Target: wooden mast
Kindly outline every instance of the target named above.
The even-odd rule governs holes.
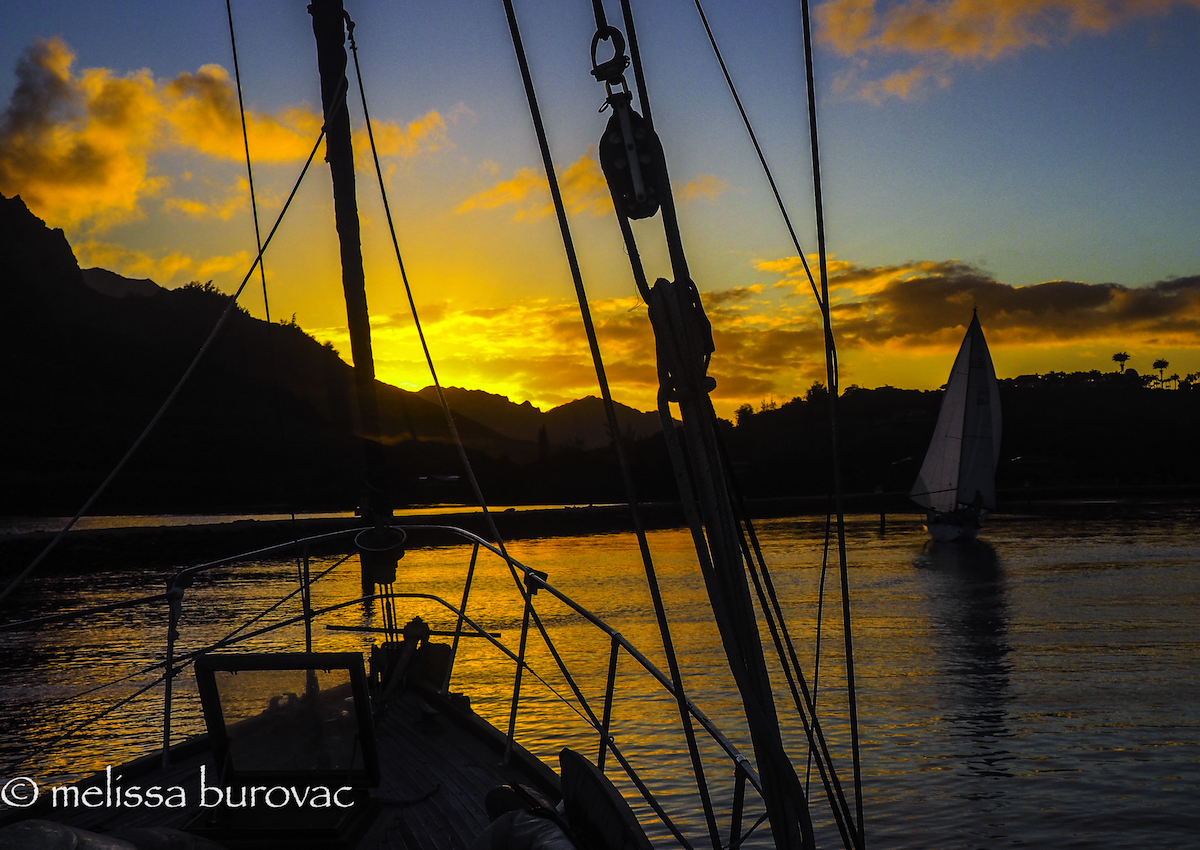
[[[364,455],[366,495],[361,507],[364,517],[378,529],[390,524],[392,509],[386,490],[384,453],[380,438],[381,434],[360,238],[349,115],[346,105],[347,90],[345,38],[347,17],[341,0],[314,0],[309,6],[316,41],[326,141],[326,157],[332,177],[336,226],[339,235],[342,276],[355,377],[354,383]],[[391,583],[372,576],[364,559],[363,585],[364,593],[372,592],[374,583]]]

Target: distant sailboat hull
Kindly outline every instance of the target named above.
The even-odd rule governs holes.
[[[977,538],[987,513],[968,509],[948,513],[930,512],[927,516],[924,527],[932,539],[939,542],[971,541]]]
[[[1000,450],[1001,422],[998,384],[989,351],[977,315],[972,318],[951,371],[932,440],[910,496],[927,511],[926,530],[937,541],[972,540],[977,536],[983,521],[995,506],[995,472]]]

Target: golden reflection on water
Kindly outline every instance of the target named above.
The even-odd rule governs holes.
[[[5,704],[3,759],[31,753],[24,766],[46,782],[76,777],[122,762],[160,746],[163,712],[161,684],[62,742],[55,739],[156,678],[158,669],[107,690],[71,698],[103,682],[151,667],[163,659],[166,609],[161,603],[92,618],[86,624],[56,625],[26,634],[1,636],[11,658],[5,677],[22,685],[19,696]],[[665,673],[666,663],[635,538],[627,534],[517,541],[508,547],[513,558],[547,572],[549,582],[616,629]],[[745,752],[751,751],[719,639],[707,611],[707,599],[688,533],[662,530],[649,536],[685,685],[693,698]],[[696,810],[688,778],[691,771],[674,699],[625,652],[620,653],[611,726],[619,747],[673,812]],[[183,654],[210,645],[297,586],[296,563],[275,561],[234,565],[203,574],[186,593],[177,652]],[[525,675],[516,725],[518,741],[552,766],[564,745],[595,756],[600,736],[559,698],[572,692],[544,643],[530,630],[528,663],[545,681]],[[611,638],[544,591],[536,597],[537,610],[569,670],[597,716],[602,714]],[[476,711],[500,729],[508,728],[515,664],[483,638],[463,638],[455,662],[452,689],[469,694]],[[516,651],[524,606],[504,561],[482,554],[465,613]],[[43,613],[114,601],[164,586],[165,576],[113,571],[101,576],[53,575],[39,579]],[[458,606],[470,556],[469,545],[408,551],[392,590],[431,595]],[[324,630],[324,625],[381,626],[377,607],[349,606],[321,619],[314,630],[314,649],[368,651],[371,634]],[[189,670],[174,682],[172,742],[204,731],[194,681]],[[356,597],[360,591],[357,562],[352,558],[313,586],[312,605],[318,609]],[[812,570],[821,560],[815,544],[788,539],[776,552],[777,579],[785,593],[794,583],[789,574]],[[456,614],[430,599],[397,599],[400,623],[419,615],[435,630],[454,631]],[[727,808],[732,797],[732,768],[716,744],[700,736],[715,796]],[[239,644],[244,651],[293,650],[303,647],[303,627],[296,624]],[[787,603],[799,623],[811,618],[815,596],[788,594]],[[301,613],[298,596],[250,628],[283,621]],[[314,576],[336,562],[317,558],[310,567]]]
[[[1193,834],[1200,821],[1164,821],[1165,808],[1186,812],[1183,797],[1200,782],[1199,684],[1192,673],[1200,651],[1193,624],[1200,605],[1200,543],[1193,526],[1162,524],[1125,529],[1035,522],[994,523],[980,548],[930,548],[916,523],[878,534],[874,517],[850,523],[852,605],[869,840],[875,846],[919,848],[941,835],[952,846],[993,846],[1057,836],[1061,846],[1085,846],[1097,799],[1126,799],[1128,836]],[[95,685],[161,662],[167,611],[161,603],[26,632],[1,634],[0,761],[26,757],[16,772],[52,782],[126,761],[161,745],[161,684],[63,742],[54,739],[155,678],[156,670],[106,690],[76,697]],[[765,521],[759,530],[797,649],[826,713],[822,723],[845,785],[850,784],[838,578],[829,574],[820,679],[811,678],[824,527],[820,520]],[[630,534],[515,541],[509,551],[627,637],[662,670],[666,666],[636,543]],[[685,682],[693,699],[749,757],[752,753],[687,532],[659,530],[649,536]],[[697,837],[704,834],[675,703],[631,658],[620,655],[613,723],[618,743],[664,803]],[[295,562],[237,564],[203,576],[186,593],[179,652],[211,644],[298,586]],[[548,683],[524,676],[517,739],[552,766],[562,745],[596,756],[599,736],[554,694],[571,692],[542,642],[531,632],[528,662]],[[33,616],[156,593],[168,575],[113,570],[97,573],[50,573],[35,578]],[[602,710],[610,643],[607,637],[543,591],[536,607],[595,713]],[[451,686],[499,729],[507,728],[515,665],[484,639],[462,640]],[[516,651],[523,605],[503,561],[481,555],[466,613]],[[432,594],[457,607],[470,556],[470,546],[409,550],[393,590]],[[372,635],[323,629],[324,624],[380,626],[379,611],[351,605],[319,621],[313,635],[316,649],[366,651]],[[176,681],[172,741],[204,731],[190,670]],[[315,609],[358,596],[358,564],[351,559],[314,585]],[[805,743],[782,677],[773,674],[787,748],[804,776]],[[718,807],[729,810],[733,774],[715,745],[702,738],[702,750]],[[420,615],[436,630],[453,631],[456,615],[431,600],[401,599],[396,604],[401,623]],[[303,647],[303,627],[295,625],[244,642],[245,650],[293,650]],[[839,844],[814,775],[812,808],[823,846]],[[256,627],[299,615],[299,598],[291,599]],[[311,564],[314,575],[335,563],[326,557]],[[658,838],[664,834],[651,814],[643,819]]]

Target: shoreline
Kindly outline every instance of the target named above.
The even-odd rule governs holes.
[[[48,570],[105,569],[134,563],[147,568],[177,568],[287,542],[293,539],[361,527],[359,517],[297,516],[294,527],[291,519],[211,521],[199,524],[78,529],[68,533],[40,569]],[[1001,491],[993,521],[1015,521],[1046,516],[1100,520],[1200,507],[1200,486],[1185,487],[1146,487],[1050,488]],[[499,533],[507,540],[627,532],[634,528],[626,505],[576,506],[491,509]],[[904,493],[860,493],[843,496],[844,513],[849,516],[881,517],[886,523],[921,522],[922,512]],[[51,530],[25,533],[0,534],[0,560],[5,566],[0,582],[4,582],[35,558],[57,533]],[[746,500],[751,519],[822,516],[833,507],[828,496]],[[397,518],[397,525],[455,525],[489,540],[487,521],[481,511],[433,510],[426,513],[407,512]],[[681,528],[686,524],[679,503],[643,503],[639,511],[646,530]],[[410,533],[409,548],[445,544],[443,537],[424,530]]]

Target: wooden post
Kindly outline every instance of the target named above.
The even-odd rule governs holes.
[[[386,491],[385,466],[377,399],[362,257],[349,117],[346,103],[348,84],[346,77],[345,14],[341,0],[314,0],[309,7],[316,39],[328,161],[332,177],[336,226],[339,235],[343,285],[351,344],[360,432],[364,451],[366,495],[362,508],[365,518],[377,526],[390,525],[391,507]],[[362,583],[364,596],[374,592],[374,581],[364,572]]]

